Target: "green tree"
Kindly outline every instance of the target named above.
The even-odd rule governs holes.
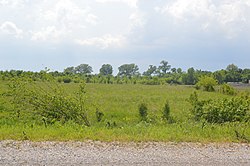
[[[225,82],[226,78],[226,72],[227,74],[226,70],[217,70],[219,71],[215,71],[213,74],[214,78],[215,77],[219,84],[223,84]]]
[[[166,61],[163,60],[159,63],[161,64],[158,68],[160,75],[163,76],[167,73],[167,71],[171,69],[171,65],[168,65],[170,64]]]
[[[185,85],[192,85],[196,84],[197,80],[197,77],[196,77],[194,68],[192,67],[193,68],[189,68],[186,74],[183,75],[182,80]]]
[[[87,64],[81,64],[76,67],[75,68],[75,72],[81,74],[91,74],[93,72],[92,67]]]
[[[229,82],[240,82],[241,80],[241,76],[240,69],[238,68],[239,67],[233,64],[231,64],[227,66],[226,70],[227,72],[226,77],[226,81]]]
[[[137,65],[135,64],[123,64],[125,65],[121,65],[118,69],[119,71],[118,75],[121,76],[126,76],[130,77],[139,75],[139,69]]]
[[[200,77],[198,82],[197,85],[199,87],[204,87],[202,88],[206,91],[210,91],[209,92],[216,90],[214,88],[214,86],[218,85],[218,84],[217,80],[212,77],[207,76],[204,76]]]
[[[111,65],[109,64],[103,64],[101,68],[100,69],[100,74],[105,76],[109,75],[112,75],[113,71],[113,69]]]
[[[243,83],[248,83],[250,79],[250,69],[244,69],[242,72],[242,74],[241,78]]]
[[[156,74],[157,68],[156,66],[150,65],[148,69],[148,70],[143,73],[144,76],[153,76],[151,75]]]
[[[64,69],[64,74],[70,75],[75,74],[75,68],[73,67],[66,67],[68,68]]]

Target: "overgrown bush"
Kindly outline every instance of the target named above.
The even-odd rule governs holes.
[[[162,114],[162,119],[166,122],[170,123],[174,123],[174,119],[173,118],[170,114],[170,106],[168,101],[166,101],[166,102],[163,109]]]
[[[231,86],[227,84],[223,84],[220,86],[220,90],[219,91],[224,94],[229,95],[236,95],[237,93],[237,91]]]
[[[196,121],[197,120],[205,120],[206,122],[213,123],[238,122],[237,121],[241,122],[242,121],[248,121],[250,117],[249,109],[250,107],[250,102],[249,98],[238,97],[234,97],[229,99],[211,100],[207,100],[199,101],[196,93],[195,93],[191,95],[189,100],[193,107],[191,111]]]
[[[72,81],[71,78],[68,77],[64,77],[63,80],[64,83],[70,83]]]
[[[141,121],[147,121],[148,111],[147,105],[145,103],[141,103],[139,106],[139,114]]]
[[[90,123],[88,120],[86,113],[86,106],[85,99],[86,101],[85,88],[85,84],[80,84],[77,92],[73,95],[67,95],[67,94],[63,87],[55,83],[54,86],[50,86],[32,82],[28,82],[15,80],[11,82],[9,86],[10,88],[8,95],[11,96],[12,100],[13,108],[18,110],[18,116],[24,111],[29,112],[35,115],[40,117],[40,118],[46,125],[51,124],[57,121],[64,123],[68,121],[72,121],[76,123],[85,125],[90,127]]]
[[[203,88],[204,91],[206,91],[210,92],[215,91],[214,86],[216,86],[218,84],[217,80],[212,77],[206,76],[202,76],[201,78],[200,76],[198,83],[196,84],[196,88],[199,89],[200,87]]]

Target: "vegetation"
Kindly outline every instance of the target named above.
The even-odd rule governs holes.
[[[100,69],[98,74],[92,74],[93,70],[91,66],[87,64],[81,64],[75,67],[67,67],[63,72],[55,71],[52,72],[46,69],[39,72],[24,71],[20,70],[0,71],[0,80],[6,81],[15,78],[28,78],[34,81],[43,81],[47,79],[44,76],[44,72],[52,78],[57,81],[61,83],[68,83],[73,82],[77,83],[82,82],[90,83],[113,84],[135,84],[156,85],[167,84],[190,85],[194,85],[203,79],[205,79],[209,82],[215,85],[216,80],[217,84],[221,84],[231,82],[236,82],[249,83],[250,77],[250,69],[239,69],[236,65],[232,64],[229,65],[224,69],[213,72],[209,71],[205,71],[194,69],[193,67],[189,68],[186,72],[179,68],[171,68],[171,66],[168,62],[163,60],[158,67],[153,65],[149,65],[148,69],[140,74],[139,67],[135,64],[124,64],[118,67],[118,71],[117,75],[113,75],[113,69],[112,65],[108,64],[103,64]],[[211,91],[213,86],[210,86],[204,87]],[[212,82],[212,78],[215,80]]]
[[[247,69],[242,70],[232,64],[225,70],[213,72],[202,71],[191,68],[185,73],[179,68],[172,68],[166,61],[162,61],[159,67],[151,65],[141,76],[137,65],[133,64],[120,65],[118,76],[113,76],[113,69],[111,65],[105,63],[100,70],[100,74],[92,75],[92,68],[86,64],[67,68],[62,72],[51,72],[47,69],[37,72],[15,71],[0,71],[0,140],[9,139],[41,141],[42,140],[84,140],[121,141],[173,141],[214,142],[249,142],[250,136],[250,88],[246,87],[236,89],[224,82],[235,79],[245,82],[249,74]],[[195,86],[204,90],[195,90]]]

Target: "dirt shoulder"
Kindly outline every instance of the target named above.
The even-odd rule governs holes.
[[[236,144],[232,143],[228,144],[218,144],[210,143],[212,144],[189,143],[159,143],[155,142],[143,143],[121,143],[115,142],[109,143],[105,143],[97,141],[77,142],[41,142],[19,141],[0,141],[0,165],[250,165],[250,144]]]

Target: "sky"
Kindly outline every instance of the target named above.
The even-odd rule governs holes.
[[[102,64],[111,64],[116,72],[119,66],[123,64],[134,63],[138,65],[141,72],[145,71],[149,65],[154,65],[158,66],[162,60],[168,61],[171,66],[176,68],[180,67],[185,70],[191,67],[198,69],[216,71],[214,70],[225,69],[227,65],[234,63],[241,68],[250,68],[250,0],[0,0],[0,70],[24,70],[39,71],[47,67],[53,71],[62,71],[67,67],[82,64],[88,64],[93,67],[94,73],[98,73]]]

